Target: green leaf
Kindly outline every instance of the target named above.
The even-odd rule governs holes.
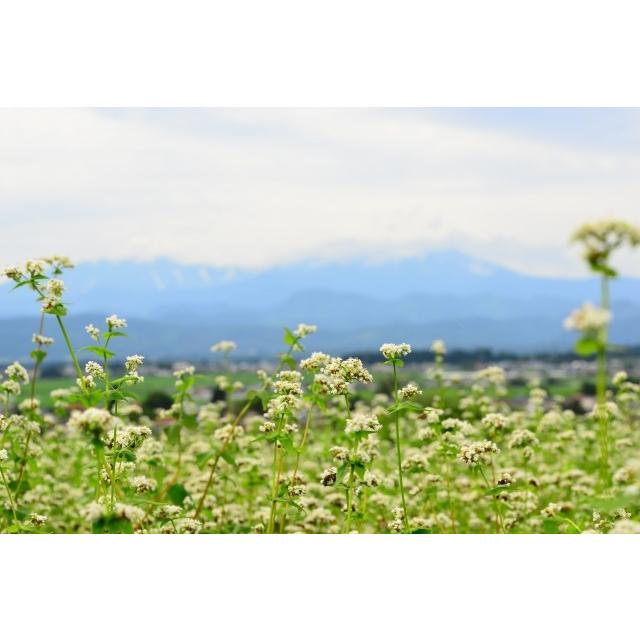
[[[174,484],[167,490],[167,495],[173,504],[180,506],[182,506],[185,499],[189,494],[185,488],[182,484]]]
[[[202,453],[197,454],[195,458],[196,460],[196,464],[201,470],[205,466],[208,461],[214,456],[215,452],[214,450],[210,450],[210,451]]]
[[[47,354],[44,350],[36,349],[30,353],[30,357],[36,361],[36,363],[41,363],[45,358]]]
[[[286,345],[291,347],[297,344],[298,338],[293,334],[291,330],[285,327],[284,332],[283,341]]]
[[[88,346],[80,348],[79,351],[88,351],[96,354],[100,356],[104,359],[108,359],[113,358],[116,354],[112,352],[101,346]]]
[[[96,534],[128,534],[133,533],[133,528],[132,524],[128,519],[112,515],[108,516],[102,517],[92,524],[92,532]]]
[[[575,350],[578,355],[585,357],[595,354],[599,350],[601,345],[599,341],[593,338],[589,337],[583,337],[576,342],[575,346]]]
[[[485,491],[485,495],[490,496],[494,496],[504,492],[509,492],[521,489],[520,483],[512,483],[509,485],[500,485],[492,488]]]
[[[172,445],[176,445],[180,440],[181,424],[177,423],[169,427],[166,431],[167,437],[167,441]]]
[[[107,331],[102,334],[102,336],[105,341],[115,337],[128,337],[127,333],[116,331]]]
[[[237,463],[234,457],[228,450],[225,450],[220,453],[221,457],[224,461],[233,466],[237,466]]]
[[[412,531],[410,532],[413,534],[431,534],[432,532],[432,530],[428,528],[419,528]]]
[[[296,359],[291,356],[286,354],[281,356],[281,360],[283,364],[287,365],[290,369],[295,369],[297,365]]]

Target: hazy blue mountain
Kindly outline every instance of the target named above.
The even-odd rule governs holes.
[[[223,338],[237,340],[241,355],[271,355],[280,348],[281,326],[305,322],[318,324],[321,332],[310,341],[310,347],[342,352],[376,348],[382,341],[407,340],[423,347],[439,336],[453,347],[487,347],[525,351],[568,348],[574,338],[562,329],[561,322],[571,309],[587,300],[597,300],[598,286],[595,279],[552,279],[527,276],[454,252],[434,252],[421,257],[378,263],[357,261],[334,264],[299,263],[258,272],[226,270],[203,266],[184,266],[164,259],[151,262],[86,262],[66,275],[71,326],[80,341],[83,324],[102,322],[105,314],[116,313],[129,319],[131,339],[127,350],[137,350],[151,357],[203,357],[211,343]],[[26,355],[37,311],[31,293],[23,289],[9,294],[7,283],[0,288],[0,360]],[[640,344],[640,279],[622,279],[613,283],[614,339],[623,344]],[[54,351],[62,356],[61,344]]]

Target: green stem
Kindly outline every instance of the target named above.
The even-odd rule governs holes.
[[[504,526],[502,520],[500,506],[496,497],[491,497],[494,502],[496,517],[496,533],[505,533]],[[479,465],[478,468],[489,490],[492,486],[487,478],[485,473],[481,465]]]
[[[600,481],[603,488],[609,487],[611,483],[609,468],[609,435],[608,430],[609,422],[605,407],[607,387],[607,362],[608,328],[606,323],[601,330],[597,358],[597,397],[600,455]],[[603,309],[609,310],[610,306],[609,291],[609,278],[604,274],[601,279],[601,305]]]
[[[397,461],[398,465],[399,481],[402,504],[404,525],[406,532],[408,529],[408,518],[403,480],[401,444],[400,438],[399,415],[399,411],[395,410],[395,426]],[[393,364],[394,388],[394,401],[397,408],[399,398],[398,395],[398,387],[397,368],[395,362]]]
[[[15,500],[17,504],[19,493],[26,468],[29,446],[32,433],[30,430],[26,437],[24,452],[15,489]],[[40,359],[36,359],[31,379],[30,398],[30,402],[31,404],[29,409],[32,417],[34,416],[35,412],[34,405],[36,385],[37,378],[41,361]],[[44,326],[44,318],[45,314],[41,312],[39,325],[38,334],[42,334]]]
[[[8,484],[4,471],[0,465],[0,478],[1,478],[9,499],[10,504],[15,525],[18,526],[17,509],[14,499],[10,490]]]
[[[60,316],[56,315],[56,318],[62,334],[71,357],[77,374],[79,378],[83,378],[82,370],[79,363],[76,355],[73,348],[69,337],[63,322]]]

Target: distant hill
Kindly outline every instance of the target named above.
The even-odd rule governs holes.
[[[374,349],[382,342],[405,340],[424,347],[435,338],[444,338],[451,347],[466,348],[487,347],[521,352],[568,349],[574,338],[562,329],[562,321],[569,311],[586,300],[597,301],[598,289],[596,279],[553,279],[528,276],[454,252],[434,252],[421,257],[374,264],[361,261],[337,264],[300,263],[258,272],[224,270],[203,266],[186,266],[163,260],[148,262],[89,262],[66,274],[71,330],[77,342],[82,341],[82,327],[89,322],[100,323],[107,314],[116,313],[129,319],[131,337],[126,351],[139,351],[151,357],[184,358],[203,357],[212,343],[220,339],[232,339],[239,343],[239,356],[271,356],[280,349],[281,326],[307,322],[319,325],[319,333],[309,340],[309,347],[341,353]],[[22,290],[9,294],[9,285],[0,286],[0,361],[27,355],[38,309],[29,292]],[[620,344],[640,343],[640,279],[622,278],[614,283],[613,296],[614,317],[613,338]],[[51,355],[64,356],[60,343]],[[54,326],[47,331],[56,337]]]

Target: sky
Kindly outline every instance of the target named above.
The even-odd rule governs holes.
[[[615,215],[640,225],[640,109],[282,109],[16,110],[0,109],[0,267],[42,255],[67,254],[76,261],[169,258],[183,263],[257,269],[301,261],[386,260],[418,255],[434,249],[453,249],[526,273],[550,276],[578,276],[586,274],[577,249],[567,246],[573,228],[586,221]],[[624,254],[618,263],[626,274],[640,276],[640,257]]]

